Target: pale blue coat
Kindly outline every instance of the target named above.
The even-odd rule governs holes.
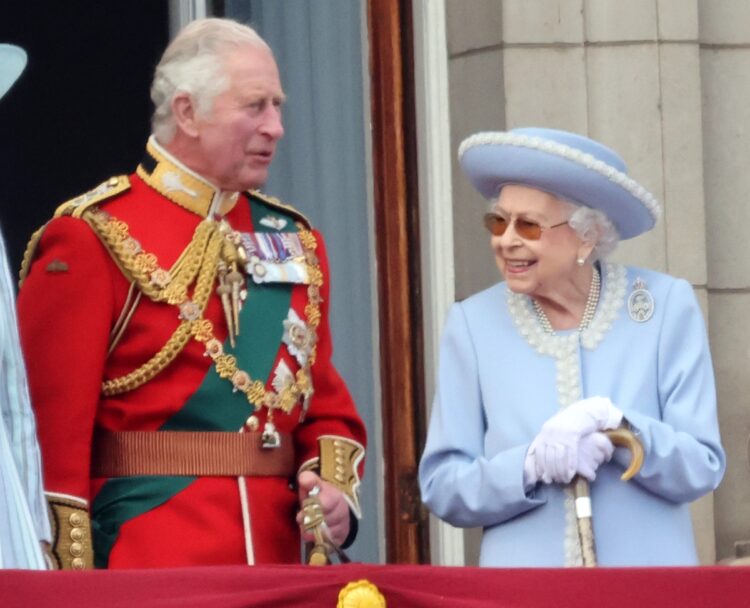
[[[643,444],[646,459],[639,474],[629,483],[619,479],[630,452],[618,448],[612,462],[600,468],[591,488],[595,537],[600,566],[697,564],[688,503],[717,487],[725,471],[725,455],[720,443],[712,366],[702,314],[688,282],[644,269],[626,268],[607,263],[602,278],[602,296],[592,327],[605,328],[595,349],[584,347],[578,331],[563,332],[572,342],[571,358],[576,365],[581,397],[607,396],[620,408]],[[480,560],[482,566],[561,566],[578,564],[579,551],[571,502],[562,486],[540,484],[525,493],[523,483],[523,463],[528,447],[544,422],[560,409],[558,367],[555,356],[539,353],[523,336],[509,309],[509,292],[502,282],[451,307],[442,339],[437,389],[419,477],[423,500],[434,514],[455,526],[484,528]],[[642,278],[655,303],[653,317],[644,323],[632,320],[626,303],[636,277]],[[607,310],[617,317],[609,324],[602,317]],[[620,291],[614,289],[618,270]]]

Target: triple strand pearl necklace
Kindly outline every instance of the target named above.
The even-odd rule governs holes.
[[[594,265],[591,285],[583,315],[578,329],[579,333],[586,329],[590,324],[594,317],[600,296],[601,280],[599,270]],[[532,298],[533,305],[539,321],[543,329],[546,334],[556,334],[547,316],[541,306],[536,300]]]

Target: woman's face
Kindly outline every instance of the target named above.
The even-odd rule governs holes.
[[[531,296],[552,297],[567,286],[580,268],[575,262],[579,256],[587,258],[594,245],[584,243],[567,223],[554,227],[550,227],[567,221],[573,209],[571,204],[562,201],[551,194],[522,185],[507,185],[502,188],[500,195],[492,210],[507,220],[509,224],[502,236],[491,236],[491,245],[494,251],[497,265],[509,288],[514,292]],[[539,224],[543,229],[539,240],[524,239],[517,231],[517,220]]]

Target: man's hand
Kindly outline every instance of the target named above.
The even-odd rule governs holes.
[[[320,490],[317,496],[321,504],[328,538],[338,547],[345,541],[349,533],[350,525],[349,507],[341,491],[331,484],[323,480],[317,475],[311,471],[304,471],[298,475],[299,500],[300,505],[314,487],[318,486]],[[303,540],[313,542],[314,538],[312,534],[305,532],[302,522],[302,511],[297,514],[297,522],[300,526]]]

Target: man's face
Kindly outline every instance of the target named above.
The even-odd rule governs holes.
[[[231,86],[213,100],[213,104],[207,115],[196,117],[197,140],[201,165],[199,173],[223,190],[241,191],[256,188],[265,183],[269,167],[274,155],[276,144],[283,135],[281,108],[284,97],[277,67],[272,55],[268,50],[247,45],[230,52],[224,60],[224,66]]]

